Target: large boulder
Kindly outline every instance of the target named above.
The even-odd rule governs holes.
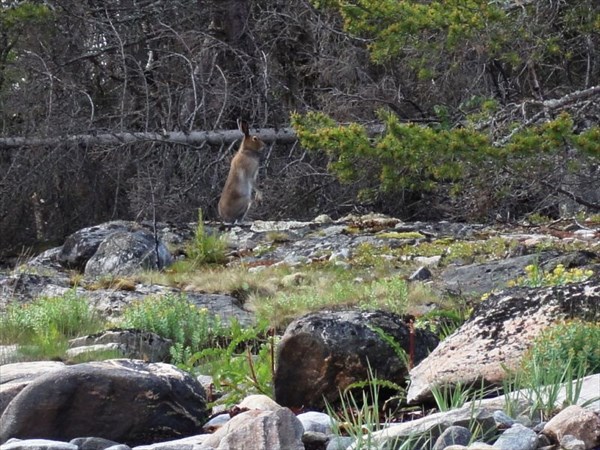
[[[56,361],[40,361],[38,362],[25,362],[6,364],[1,364],[0,375],[0,416],[15,396],[35,379],[47,373],[62,369],[66,366],[64,363]]]
[[[421,361],[438,343],[437,337],[428,331],[417,329],[411,335],[411,328],[402,317],[388,312],[347,310],[343,311],[322,311],[301,317],[288,326],[277,350],[277,367],[274,379],[276,401],[281,405],[291,407],[324,408],[324,399],[333,403],[339,398],[339,393],[354,382],[366,380],[370,369],[378,378],[389,380],[403,385],[408,371],[404,360],[398,356],[393,347],[373,329],[380,329],[414,358],[414,363]]]
[[[105,275],[130,275],[141,270],[155,270],[164,268],[171,264],[173,260],[171,255],[166,246],[151,233],[145,230],[131,231],[117,231],[109,235],[102,241],[93,255],[87,262],[85,266],[85,275],[93,277],[97,277]]]
[[[58,258],[59,262],[65,267],[78,270],[83,271],[87,262],[96,252],[99,246],[107,236],[117,231],[132,231],[133,223],[122,221],[114,221],[98,225],[81,229],[67,237],[60,251]]]
[[[419,402],[432,398],[431,385],[468,385],[483,382],[489,385],[501,385],[506,375],[506,368],[513,369],[517,367],[526,350],[530,348],[534,339],[538,336],[550,325],[565,319],[576,318],[589,321],[600,321],[600,276],[586,282],[546,288],[514,288],[492,295],[478,306],[470,319],[454,333],[443,341],[430,355],[410,371],[410,384],[407,396],[408,402]]]
[[[207,415],[205,391],[196,379],[171,365],[130,360],[113,360],[68,366],[38,377],[19,392],[8,405],[0,418],[0,444],[11,438],[29,439],[34,438],[51,439],[67,441],[81,436],[93,436],[124,443],[131,446],[163,441],[199,433]]]

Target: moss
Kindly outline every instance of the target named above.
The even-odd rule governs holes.
[[[385,232],[376,235],[376,237],[384,239],[424,239],[425,237],[424,235],[418,232]]]

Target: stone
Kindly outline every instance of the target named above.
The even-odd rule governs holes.
[[[277,348],[277,366],[274,378],[275,399],[278,404],[289,407],[303,407],[311,409],[323,409],[325,399],[330,402],[338,401],[340,391],[355,382],[367,380],[370,367],[377,377],[401,384],[405,383],[407,368],[404,361],[399,358],[392,347],[374,331],[373,326],[382,329],[384,333],[393,339],[409,354],[413,354],[416,362],[420,361],[437,345],[438,339],[434,334],[426,330],[417,329],[411,338],[410,328],[403,318],[395,314],[379,311],[340,310],[342,311],[323,311],[306,315],[295,320],[287,328]]]
[[[77,446],[69,443],[46,439],[28,439],[24,440],[16,439],[12,439],[0,446],[0,450],[80,450]]]
[[[241,413],[232,418],[229,422],[207,438],[202,444],[206,447],[212,447],[221,450],[257,450],[274,449],[305,450],[302,441],[304,430],[301,423],[288,408],[281,408],[275,411],[250,410]]]
[[[205,447],[204,442],[212,435],[206,434],[199,434],[179,439],[138,446],[134,447],[134,450],[207,450],[213,447]]]
[[[159,270],[168,266],[173,262],[173,258],[164,244],[148,231],[143,230],[131,231],[116,231],[106,237],[99,245],[95,253],[89,259],[85,265],[85,275],[91,277],[97,277],[109,275],[114,276],[127,276],[142,270]]]
[[[449,445],[468,445],[472,437],[472,433],[470,432],[468,428],[460,426],[450,426],[444,430],[434,443],[432,450],[442,450],[446,449]]]
[[[305,431],[302,437],[302,441],[305,450],[320,450],[325,449],[328,442],[329,442],[329,438],[326,434],[318,432],[310,431]]]
[[[305,432],[311,431],[316,432],[322,433],[329,435],[333,433],[333,427],[336,423],[335,419],[324,413],[315,411],[311,411],[303,413],[297,415],[298,420],[301,422],[304,428]]]
[[[131,222],[119,221],[113,221],[79,230],[67,237],[61,249],[58,260],[65,268],[76,269],[83,272],[88,261],[96,252],[99,246],[104,240],[108,236],[117,231],[131,231],[135,225]]]
[[[241,409],[253,409],[275,411],[283,408],[279,405],[269,397],[265,395],[259,394],[255,394],[245,397],[237,406]]]
[[[500,429],[504,429],[509,428],[517,422],[512,418],[502,411],[496,411],[494,414],[494,419],[498,428]]]
[[[493,449],[504,450],[535,450],[538,445],[538,441],[537,434],[532,430],[523,426],[523,425],[517,423],[510,428],[503,432],[493,445]]]
[[[538,253],[512,257],[496,261],[474,264],[450,266],[441,273],[441,278],[446,289],[455,292],[479,295],[506,288],[509,281],[523,275],[526,266],[534,264],[539,265],[549,272],[560,263],[568,268],[585,265],[593,261],[593,255],[588,252],[573,252],[562,255],[554,251]]]
[[[170,355],[171,340],[162,337],[155,333],[141,330],[120,330],[109,330],[93,335],[76,338],[70,340],[67,355],[71,357],[78,353],[82,353],[92,350],[91,346],[106,345],[113,344],[113,347],[121,352],[123,357],[133,359],[142,359],[148,362],[159,362],[167,360]]]
[[[593,412],[577,405],[571,405],[560,412],[544,425],[543,433],[550,436],[555,441],[559,442],[567,435],[571,435],[577,439],[583,441],[586,449],[590,449],[600,445],[600,417]]]
[[[0,419],[0,443],[12,438],[41,438],[67,441],[82,436],[93,436],[111,440],[132,446],[152,442],[158,442],[200,432],[202,424],[207,417],[205,392],[199,383],[188,374],[168,364],[160,363],[146,363],[134,360],[110,360],[68,366],[37,377],[15,396],[5,409]]]
[[[571,318],[592,321],[600,321],[600,277],[595,277],[585,282],[553,287],[535,288],[513,288],[492,295],[477,307],[468,321],[447,338],[420,363],[410,371],[410,384],[407,395],[407,402],[419,402],[432,398],[431,385],[480,384],[482,379],[488,385],[501,385],[506,375],[506,368],[515,369],[534,339],[549,326],[559,321]]]
[[[59,370],[64,368],[65,364],[61,362],[49,361],[41,361],[39,362],[25,362],[6,364],[1,365],[0,374],[0,416],[14,397],[30,383],[38,377],[44,374]]]
[[[335,436],[330,439],[327,445],[326,450],[346,450],[354,443],[354,439],[350,437],[344,436]]]
[[[585,450],[591,447],[586,447],[585,442],[571,435],[564,435],[560,441],[560,445],[561,449],[568,450]]]
[[[432,275],[431,271],[426,267],[425,266],[421,266],[415,271],[410,275],[409,280],[412,281],[422,281],[426,280],[431,279]]]
[[[69,443],[77,446],[79,450],[105,450],[110,447],[120,445],[122,445],[117,442],[101,438],[93,437],[81,437],[72,439]]]

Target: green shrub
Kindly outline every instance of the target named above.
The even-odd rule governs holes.
[[[566,269],[563,264],[559,264],[550,272],[545,272],[539,264],[533,264],[525,267],[525,271],[526,275],[510,282],[509,285],[514,286],[540,287],[545,286],[556,286],[585,281],[593,275],[593,270],[586,270],[579,268],[574,268]]]
[[[214,346],[194,353],[189,348],[177,343],[171,350],[172,360],[179,367],[192,373],[196,372],[212,376],[215,389],[224,392],[226,405],[234,405],[248,395],[253,393],[262,394],[273,397],[274,351],[277,339],[271,331],[267,323],[263,321],[250,328],[244,328],[237,322],[232,323],[226,338],[227,346]]]
[[[89,305],[88,300],[77,295],[75,291],[69,291],[61,297],[41,297],[28,304],[10,304],[5,313],[0,318],[0,343],[5,344],[15,343],[24,344],[31,343],[45,336],[50,340],[61,336],[67,339],[86,334],[94,333],[100,331],[104,325],[104,321],[93,308]]]
[[[68,340],[74,337],[98,332],[105,326],[105,322],[89,304],[87,299],[77,295],[75,291],[69,291],[61,297],[41,297],[30,303],[26,304],[11,303],[6,311],[0,318],[0,344],[18,344],[18,359],[30,360],[63,359],[68,347]]]
[[[200,308],[190,302],[185,295],[173,295],[169,294],[164,296],[149,297],[143,300],[132,304],[124,310],[120,321],[120,325],[127,328],[134,328],[154,332],[177,343],[190,347],[195,350],[212,346],[218,344],[219,340],[227,331],[227,327],[222,324],[220,319],[212,314],[205,308]]]
[[[222,237],[215,233],[210,233],[206,231],[201,210],[198,210],[198,222],[194,237],[191,243],[188,244],[186,251],[188,258],[194,267],[201,266],[207,264],[223,264],[226,260],[227,241]]]

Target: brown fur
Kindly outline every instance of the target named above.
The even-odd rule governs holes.
[[[257,195],[261,195],[255,187],[260,161],[260,155],[265,145],[263,141],[257,136],[250,136],[248,124],[244,121],[238,119],[238,128],[243,132],[244,136],[238,151],[232,160],[229,173],[218,205],[218,211],[221,218],[224,222],[234,223],[242,221],[249,209],[252,202],[252,192],[256,189]]]

